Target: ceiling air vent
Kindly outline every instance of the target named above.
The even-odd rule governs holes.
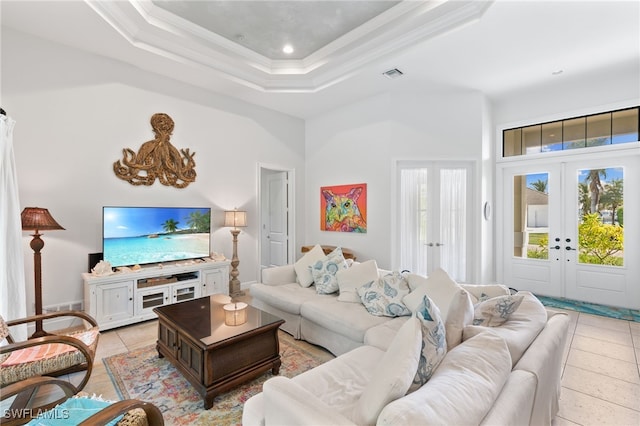
[[[401,77],[403,74],[403,72],[396,68],[392,69],[391,69],[384,72],[382,74],[388,78],[393,79]]]

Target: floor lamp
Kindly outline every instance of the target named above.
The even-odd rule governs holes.
[[[33,239],[31,241],[30,246],[34,252],[35,299],[35,314],[38,315],[42,314],[42,292],[41,269],[41,256],[40,252],[44,246],[44,242],[41,238],[39,231],[46,230],[65,230],[53,218],[47,209],[35,207],[27,207],[21,212],[22,231],[36,231],[32,235]],[[41,337],[47,335],[43,328],[43,324],[42,320],[37,320],[35,324],[36,329],[32,337]]]
[[[232,269],[230,273],[229,294],[232,297],[244,295],[244,292],[241,291],[241,284],[238,278],[239,273],[237,269],[239,262],[237,254],[237,238],[240,231],[237,227],[243,227],[247,226],[246,215],[245,211],[232,210],[234,211],[225,211],[225,218],[224,227],[232,227],[234,228],[230,231],[233,236],[233,252],[231,264]]]

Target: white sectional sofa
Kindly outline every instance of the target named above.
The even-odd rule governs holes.
[[[387,371],[390,365],[400,369],[410,356],[404,356],[399,332],[413,316],[388,317],[371,315],[362,303],[347,302],[341,294],[319,294],[313,286],[303,287],[293,265],[264,269],[262,282],[251,286],[254,306],[287,320],[281,328],[295,337],[324,347],[338,357],[292,379],[281,377],[270,378],[264,385],[263,392],[249,399],[244,406],[243,425],[328,425],[341,424],[418,425],[549,425],[558,411],[562,359],[565,350],[569,320],[567,314],[545,309],[535,296],[527,292],[518,292],[519,306],[502,325],[493,326],[474,325],[474,303],[484,298],[509,294],[509,289],[500,285],[459,285],[436,274],[427,278],[408,273],[410,296],[404,296],[407,306],[427,294],[439,309],[446,329],[448,352],[427,383],[412,392],[391,396],[380,390],[396,388],[398,383],[381,385],[380,371]],[[378,270],[379,277],[390,272]],[[393,380],[403,375],[395,372]]]

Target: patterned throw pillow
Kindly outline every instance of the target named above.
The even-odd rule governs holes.
[[[524,299],[524,295],[505,295],[492,298],[482,301],[475,305],[474,310],[474,316],[473,325],[478,325],[490,327],[493,327],[501,325],[506,322],[512,313],[516,311]]]
[[[362,286],[357,290],[359,297],[369,313],[373,315],[394,317],[411,315],[411,311],[407,307],[402,301],[402,298],[409,293],[410,289],[407,280],[398,272],[393,272]]]
[[[343,255],[340,247],[338,247],[323,258],[315,262],[313,265],[309,266],[316,288],[317,293],[322,294],[329,294],[337,292],[339,288],[336,274],[339,270],[347,268],[347,264]]]
[[[422,333],[422,348],[418,368],[409,392],[415,391],[427,382],[431,377],[438,366],[444,358],[447,352],[447,347],[445,327],[440,315],[438,307],[425,295],[422,302],[418,307],[415,312],[416,317],[421,321]]]

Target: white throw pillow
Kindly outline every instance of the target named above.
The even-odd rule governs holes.
[[[394,317],[411,315],[411,312],[402,301],[403,297],[409,293],[409,287],[405,278],[398,272],[394,272],[383,277],[366,284],[357,289],[360,299],[369,313],[373,315]]]
[[[409,392],[417,390],[429,380],[447,353],[446,333],[444,323],[441,318],[438,307],[425,295],[422,302],[417,308],[414,315],[420,320],[422,332],[422,346],[418,368],[411,386]]]
[[[524,299],[524,295],[505,295],[488,299],[477,304],[474,309],[474,316],[473,325],[477,325],[490,327],[494,327],[502,325],[508,320],[512,313],[516,311]]]
[[[469,293],[465,290],[461,289],[453,298],[450,304],[449,311],[445,323],[447,350],[449,351],[462,342],[463,338],[463,331],[465,327],[472,324],[474,319],[474,308]]]
[[[296,273],[298,283],[303,287],[308,287],[312,285],[314,281],[309,267],[314,264],[319,260],[325,257],[325,255],[320,245],[317,244],[293,265]]]
[[[336,274],[339,270],[346,269],[347,265],[341,249],[342,248],[338,247],[330,253],[319,260],[309,267],[318,294],[329,294],[337,292],[339,288],[336,276]]]
[[[376,260],[370,260],[360,263],[354,264],[350,268],[339,270],[336,274],[336,276],[339,288],[339,295],[337,300],[343,302],[362,303],[357,292],[357,289],[362,286],[378,279],[378,270]]]
[[[391,402],[405,395],[412,382],[417,370],[421,352],[422,340],[422,333],[420,321],[413,316],[403,324],[380,361],[371,380],[365,388],[354,408],[353,421],[360,425],[375,425],[378,417],[383,408]]]
[[[438,308],[442,319],[446,320],[451,302],[453,298],[462,288],[443,270],[439,268],[431,273],[427,279],[415,274],[408,274],[407,279],[411,287],[419,286],[402,300],[406,305],[413,313],[422,301],[424,295],[428,295]]]

